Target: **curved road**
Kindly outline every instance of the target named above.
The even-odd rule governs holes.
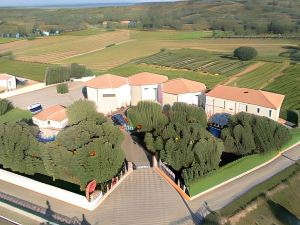
[[[203,210],[206,201],[208,206],[212,210],[216,210],[221,208],[225,206],[237,198],[245,193],[258,184],[261,183],[276,174],[293,164],[300,159],[300,144],[284,153],[283,155],[272,162],[261,168],[234,181],[233,181],[206,194],[188,203],[191,208],[198,217],[205,216],[208,212],[207,210]]]

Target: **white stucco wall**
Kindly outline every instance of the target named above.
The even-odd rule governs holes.
[[[118,88],[96,89],[87,87],[87,90],[88,100],[95,102],[98,111],[105,114],[108,114],[112,112],[117,110],[119,108],[124,107],[128,105],[130,105],[131,97],[131,90],[130,86],[127,84]]]
[[[32,119],[34,124],[38,126],[41,129],[52,128],[57,129],[61,129],[65,128],[68,124],[68,119],[66,119],[60,122],[51,120],[44,121],[42,120],[38,120],[37,118],[33,117]]]
[[[232,101],[207,96],[206,98],[206,102],[205,109],[208,116],[211,116],[217,113],[224,113],[235,114],[241,112],[245,112],[261,116],[264,116],[274,120],[277,121],[279,118],[280,109],[273,109],[255,105],[251,104]],[[270,117],[270,113],[271,111],[271,115]],[[259,113],[258,111],[259,108]]]
[[[152,101],[156,101],[158,97],[158,84],[154,84],[156,85],[145,85],[141,87],[142,93],[142,100],[145,101],[143,100],[150,101],[148,100]]]
[[[8,90],[12,90],[16,89],[16,79],[13,75],[10,79],[6,80],[0,80],[0,86],[3,87]]]

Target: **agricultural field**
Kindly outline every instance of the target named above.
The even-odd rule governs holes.
[[[165,50],[153,55],[137,61],[137,63],[142,64],[156,65],[160,66],[169,67],[177,69],[182,69],[195,71],[199,71],[203,72],[217,75],[221,74],[227,76],[229,76],[240,72],[253,62],[243,62],[229,58],[230,57],[226,58],[227,54],[218,54],[201,50],[189,49],[182,49],[178,50]]]
[[[140,72],[150,72],[165,75],[169,77],[169,79],[181,78],[181,77],[201,82],[205,84],[209,88],[211,88],[227,79],[227,77],[226,76],[218,75],[213,75],[205,73],[192,71],[186,71],[174,69],[166,69],[164,68],[147,65],[143,65],[133,64],[129,63],[106,71],[108,73],[110,73],[126,77]]]
[[[261,89],[271,80],[275,77],[280,75],[282,71],[286,66],[286,64],[284,63],[274,63],[268,62],[253,71],[242,76],[236,80],[231,83],[228,85],[242,87],[246,88]]]
[[[52,66],[48,64],[32,63],[13,60],[0,60],[0,73],[7,73],[16,76],[18,76],[32,80],[43,82],[45,77],[45,74],[47,67]]]
[[[32,62],[47,63],[56,63],[69,58],[84,54],[88,54],[95,51],[100,50],[104,48],[108,45],[123,42],[129,40],[129,31],[125,30],[120,30],[113,32],[106,32],[102,34],[97,35],[81,36],[55,36],[39,38],[35,40],[29,41],[22,41],[5,44],[0,46],[0,53],[3,52],[12,51],[18,61],[19,60]]]
[[[173,50],[187,48],[210,51],[218,53],[231,53],[237,47],[247,45],[255,47],[263,58],[270,57],[276,57],[283,51],[282,46],[296,45],[298,41],[285,39],[279,40],[267,39],[217,39],[211,38],[211,32],[197,31],[147,31],[119,30],[112,32],[107,32],[96,29],[89,29],[81,31],[66,33],[59,36],[40,38],[32,41],[24,40],[4,44],[0,45],[0,53],[12,51],[17,59],[24,61],[61,64],[76,63],[83,64],[96,71],[105,71],[114,67],[119,66],[133,60],[158,53],[163,48]],[[109,48],[105,47],[112,44],[117,44]]]
[[[288,66],[290,67],[283,71],[283,75],[275,79],[274,81],[264,88],[264,90],[278,93],[283,94],[286,96],[285,100],[284,100],[281,114],[284,118],[285,117],[287,108],[288,109],[296,109],[300,110],[300,78],[300,65],[298,64],[299,65],[294,65]]]

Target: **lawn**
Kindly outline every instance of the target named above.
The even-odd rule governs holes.
[[[1,60],[0,63],[0,73],[6,73],[17,76],[37,81],[43,82],[44,80],[45,73],[46,69],[50,66],[49,64],[45,64],[35,63],[26,62],[11,60]]]
[[[18,40],[14,38],[1,38],[0,36],[0,44],[3,44],[16,41]]]
[[[285,95],[286,96],[284,101],[283,104],[281,116],[285,118],[287,109],[296,109],[300,110],[300,65],[292,65],[287,68],[287,69],[283,71],[283,75],[275,79],[274,81],[264,88],[264,90],[274,92]]]
[[[270,160],[278,154],[278,151],[272,151],[264,154],[258,154],[247,156],[226,165],[226,166],[222,167],[217,170],[210,173],[209,174],[194,181],[189,184],[190,188],[189,190],[191,196],[194,196],[228,180],[245,172]],[[283,150],[291,146],[300,141],[300,128],[291,130],[291,139],[284,145]]]
[[[173,79],[182,77],[184,78],[193,80],[201,82],[207,85],[208,88],[211,88],[217,84],[227,79],[225,76],[219,75],[215,75],[205,74],[201,72],[188,71],[182,70],[164,68],[147,65],[143,65],[131,64],[130,63],[111,69],[106,72],[122,76],[127,76],[125,77],[141,72],[150,72],[165,75],[169,77],[169,79]]]
[[[284,64],[282,63],[273,63],[267,62],[262,66],[258,68],[253,71],[242,76],[233,82],[228,85],[247,88],[260,89],[266,84],[275,76],[279,74],[280,74],[281,70],[284,66]]]
[[[20,121],[24,119],[24,120],[28,120],[32,118],[32,113],[26,110],[22,110],[18,108],[16,108],[12,110],[1,116],[0,117],[0,124],[8,122],[15,122]]]

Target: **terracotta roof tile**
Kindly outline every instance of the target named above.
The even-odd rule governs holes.
[[[67,119],[66,110],[66,108],[60,105],[55,105],[45,109],[39,113],[34,116],[33,118],[40,120],[45,121],[49,120],[56,121],[60,122],[66,119]]]
[[[128,78],[129,80],[129,84],[134,86],[151,85],[156,84],[160,84],[165,82],[169,79],[168,78],[167,76],[151,73],[145,72],[141,72],[143,73],[140,73],[133,75]]]
[[[119,76],[110,74],[106,74],[95,78],[87,82],[86,81],[86,86],[93,88],[101,89],[116,88],[117,88],[124,85],[128,83],[126,78]]]
[[[207,96],[223,99],[229,100],[246,103],[261,106],[268,108],[271,108],[276,109],[280,108],[282,104],[285,97],[284,95],[258,90],[250,89],[246,88],[242,88],[227,86],[220,85],[211,90],[208,94],[207,92]]]
[[[203,92],[207,89],[206,88],[205,84],[198,82],[190,80],[184,79],[185,78],[180,78],[178,79],[170,80],[163,84],[163,92],[173,94],[195,93],[199,92]]]

